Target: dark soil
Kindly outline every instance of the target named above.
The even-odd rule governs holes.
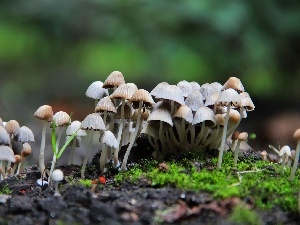
[[[0,190],[4,190],[6,187],[13,191],[8,195],[4,194],[0,196],[0,224],[17,224],[28,225],[33,224],[37,225],[42,224],[109,224],[113,225],[124,224],[193,224],[197,225],[204,224],[224,225],[229,224],[242,224],[232,222],[229,218],[234,206],[241,204],[253,210],[257,213],[264,224],[298,224],[299,217],[294,213],[285,212],[278,208],[266,211],[262,211],[254,208],[250,197],[246,199],[231,198],[220,201],[215,200],[207,193],[180,190],[173,187],[152,187],[147,180],[140,180],[138,184],[124,183],[120,184],[116,184],[113,179],[114,175],[117,171],[111,169],[105,174],[106,178],[106,184],[98,184],[94,194],[90,189],[68,180],[64,180],[60,185],[61,196],[55,198],[53,187],[46,185],[42,187],[37,185],[36,180],[41,176],[36,166],[26,167],[26,169],[23,174],[16,176],[10,177],[0,182]],[[99,153],[87,168],[86,175],[86,179],[96,179],[100,176],[99,169]],[[80,167],[72,165],[59,167],[63,170],[65,177],[71,177],[75,180],[80,177]]]

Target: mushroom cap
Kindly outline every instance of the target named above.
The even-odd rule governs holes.
[[[192,123],[193,119],[193,114],[191,108],[186,105],[181,105],[176,111],[173,116],[173,117],[178,118],[183,118],[186,122],[191,123]]]
[[[9,161],[14,163],[15,161],[14,153],[12,149],[11,148],[7,146],[1,145],[0,148],[0,160]]]
[[[218,98],[220,93],[218,92],[216,92],[212,94],[207,97],[205,101],[204,106],[213,106],[216,102],[216,101]]]
[[[229,119],[229,124],[238,124],[236,123],[240,122],[241,118],[240,114],[237,110],[233,109],[230,110]]]
[[[195,91],[199,91],[200,93],[200,88],[201,88],[200,84],[194,81],[190,82],[190,84],[192,88],[192,92]]]
[[[239,78],[235,77],[230,77],[223,86],[224,91],[225,90],[231,88],[235,90],[239,93],[243,92],[245,91],[244,87],[241,82]]]
[[[43,105],[39,107],[34,114],[34,116],[41,120],[45,120],[46,121],[51,122],[53,118],[53,114],[52,107],[48,105]]]
[[[13,163],[18,164],[21,162],[21,156],[19,155],[14,155],[15,161],[15,162]]]
[[[156,140],[159,139],[159,127],[154,124],[148,123],[142,128],[141,133],[141,134],[145,134],[150,136],[156,139]]]
[[[298,142],[299,140],[300,142],[300,128],[298,129],[297,129],[293,135],[293,139]]]
[[[205,107],[200,107],[196,112],[194,116],[192,124],[194,125],[197,124],[201,123],[205,121],[206,126],[208,126],[212,127],[216,125],[216,121],[213,110],[210,109],[210,108],[203,106]]]
[[[183,92],[183,96],[186,97],[192,92],[192,87],[190,83],[191,82],[189,82],[185,80],[178,82],[177,85],[182,91]]]
[[[187,96],[185,100],[185,104],[193,111],[198,111],[196,110],[204,105],[203,97],[201,93],[202,92],[196,91],[191,92],[188,96]]]
[[[251,98],[250,99],[250,95],[246,92],[242,92],[241,94],[240,92],[241,100],[241,105],[246,108],[247,111],[253,111],[255,108],[255,106]]]
[[[241,132],[238,136],[238,140],[242,141],[246,141],[248,137],[248,133],[246,132]]]
[[[31,129],[26,126],[22,126],[21,128],[20,126],[20,131],[18,136],[17,137],[18,142],[26,142],[30,141],[34,142],[34,140],[35,142],[34,135]]]
[[[153,110],[150,115],[147,121],[150,122],[157,122],[162,121],[167,124],[171,126],[172,128],[173,124],[173,123],[171,115],[169,111],[163,108],[158,108],[154,110]]]
[[[10,145],[11,141],[9,135],[4,127],[0,126],[0,145]]]
[[[66,135],[68,136],[72,136],[77,130],[77,132],[76,136],[85,136],[87,135],[85,130],[80,129],[81,125],[81,122],[76,120],[72,122],[68,127],[66,131]]]
[[[215,116],[216,124],[219,125],[223,126],[225,122],[225,114],[215,114]]]
[[[140,89],[136,91],[129,100],[129,102],[131,102],[134,109],[137,109],[139,106],[139,101],[141,101],[143,102],[143,106],[147,108],[152,108],[155,103],[152,98],[152,97],[149,92],[143,89]]]
[[[84,130],[95,130],[93,131],[101,130],[105,130],[105,125],[101,116],[97,113],[94,113],[87,115],[83,121],[82,120],[80,128]]]
[[[10,120],[5,124],[5,128],[8,134],[13,134],[11,135],[17,136],[19,135],[20,129],[19,123],[15,120]]]
[[[54,122],[56,126],[66,126],[70,124],[71,119],[69,115],[65,112],[64,111],[60,111],[56,113],[55,113],[53,117],[53,122]]]
[[[216,105],[224,106],[231,105],[235,106],[236,107],[241,107],[241,98],[240,96],[234,89],[230,88],[225,90],[220,93],[218,99],[216,101]]]
[[[284,155],[291,156],[291,150],[289,146],[286,145],[282,147],[279,152],[279,156],[282,157]]]
[[[51,177],[53,181],[62,181],[64,177],[64,175],[62,171],[63,170],[57,169],[55,169],[52,173],[52,177]]]
[[[233,132],[232,136],[232,140],[237,140],[240,133],[240,132],[236,130],[236,131]]]
[[[141,110],[141,120],[146,121],[149,117],[150,113],[149,109],[145,109],[145,108]],[[138,110],[136,110],[138,109],[134,110],[134,112],[131,118],[131,119],[133,122],[137,121],[138,114]]]
[[[205,100],[206,100],[212,95],[216,93],[220,93],[221,92],[221,88],[223,86],[217,82],[213,82],[215,83],[207,83],[203,84],[200,88],[200,92],[202,93],[204,101]]]
[[[97,104],[95,108],[94,112],[99,112],[101,113],[105,111],[112,113],[116,113],[117,111],[114,103],[109,96],[107,96],[100,99],[100,100]]]
[[[105,88],[112,88],[120,86],[121,84],[125,84],[125,80],[123,74],[119,71],[113,71],[106,79],[104,82],[102,87]]]
[[[124,99],[129,100],[138,89],[136,85],[132,83],[128,83],[126,84],[121,84],[110,96],[111,99]]]
[[[166,86],[170,85],[166,82],[162,82],[158,84],[150,93],[152,96],[157,97],[157,94],[161,92],[161,90],[163,90]]]
[[[155,97],[158,99],[164,100],[168,100],[176,102],[183,106],[184,102],[184,99],[182,90],[177,86],[175,85],[165,85],[165,87],[158,92]]]
[[[99,81],[95,81],[91,84],[90,84],[86,91],[85,95],[90,98],[96,99],[100,99],[104,97],[109,95],[108,90],[104,88],[103,87],[103,82]]]
[[[105,131],[104,131],[100,138],[100,142],[107,145],[108,146],[114,148],[119,148],[119,145],[117,139],[116,139],[114,134],[111,131],[107,130]]]
[[[23,148],[21,152],[21,156],[24,157],[26,157],[31,154],[32,150],[30,145],[26,142],[22,145],[23,147]]]

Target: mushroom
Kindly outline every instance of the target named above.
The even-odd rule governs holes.
[[[183,96],[186,97],[192,92],[192,85],[190,84],[191,83],[185,80],[182,81],[178,82],[177,85],[182,91],[183,92]]]
[[[18,166],[20,166],[21,160],[21,156],[19,155],[14,155],[15,158],[15,162],[12,169],[11,174],[14,174],[16,169],[17,169]]]
[[[262,160],[266,161],[267,159],[268,154],[266,150],[264,150],[260,152],[260,157],[261,155]]]
[[[17,136],[17,140],[22,143],[28,142],[31,141],[29,142],[33,142],[35,141],[33,131],[32,133],[31,129],[26,126],[21,126],[23,127],[20,127],[19,135]]]
[[[99,81],[96,81],[89,85],[89,87],[87,89],[85,94],[86,96],[95,100],[95,106],[97,105],[98,101],[104,97],[109,95],[108,90],[104,88],[103,87],[103,82]]]
[[[88,145],[83,163],[82,164],[81,173],[81,177],[83,180],[85,176],[84,174],[87,163],[89,159],[91,148],[91,144],[92,144],[95,131],[104,131],[105,129],[105,125],[101,116],[97,113],[94,113],[87,115],[83,121],[81,122],[81,126],[80,128],[84,130],[90,130],[92,131],[90,135],[89,133]]]
[[[200,88],[201,88],[200,84],[195,81],[194,81],[190,82],[190,84],[192,89],[192,93],[194,91],[199,91],[200,93]]]
[[[61,194],[59,192],[58,186],[59,182],[63,180],[64,176],[63,172],[61,172],[63,171],[59,169],[55,169],[52,174],[51,177],[51,181],[52,179],[55,183],[55,191],[54,196],[61,196]]]
[[[53,114],[52,107],[48,105],[43,105],[38,108],[34,114],[34,116],[43,121],[43,126],[42,133],[40,150],[39,159],[39,168],[42,176],[43,176],[45,168],[44,155],[45,143],[46,133],[46,129],[49,121],[50,122],[51,122],[53,118]]]
[[[297,129],[294,134],[293,136],[294,140],[298,141],[297,142],[297,146],[296,150],[295,157],[292,168],[291,173],[289,179],[291,181],[293,181],[295,177],[296,169],[297,171],[299,157],[300,153],[300,129]]]
[[[11,120],[9,121],[5,124],[5,128],[7,132],[8,133],[11,140],[11,141],[18,136],[20,132],[20,128],[19,123],[15,120]],[[10,147],[12,148],[12,143],[10,143]]]
[[[66,131],[67,139],[69,139],[75,132],[76,134],[76,135],[74,139],[72,141],[71,151],[70,156],[68,162],[69,165],[74,163],[73,162],[74,156],[76,144],[80,139],[82,136],[86,136],[87,135],[85,130],[80,129],[81,125],[81,122],[76,120],[69,125]]]
[[[116,88],[122,84],[126,84],[125,83],[124,77],[122,73],[118,71],[113,71],[106,79],[104,82],[102,87],[105,88]]]
[[[68,126],[70,123],[71,119],[69,115],[65,112],[63,111],[59,111],[53,115],[53,119],[52,126],[58,127],[57,128],[58,132],[55,149],[54,150],[53,159],[51,165],[50,173],[48,182],[50,183],[51,177],[51,175],[55,167],[56,162],[57,160],[56,156],[58,152],[60,142],[63,131],[62,127]],[[54,127],[51,128],[54,129]]]
[[[245,91],[244,87],[239,78],[235,77],[230,77],[223,86],[223,90],[229,89],[229,88],[233,89],[239,93],[241,93]]]
[[[0,145],[3,145],[10,146],[11,142],[9,135],[4,127],[0,126]]]
[[[18,174],[22,171],[24,166],[25,158],[26,157],[31,154],[32,150],[30,145],[26,142],[22,145],[23,148],[21,152],[21,160],[17,173]]]
[[[241,98],[238,93],[234,90],[230,88],[229,88],[220,93],[220,94],[216,102],[216,105],[222,106],[226,106],[227,108],[227,110],[224,124],[222,136],[221,143],[219,150],[219,154],[217,168],[220,169],[221,167],[223,157],[223,153],[225,148],[225,142],[227,131],[227,129],[229,118],[231,106],[233,106],[240,107],[241,103]]]
[[[286,145],[282,147],[279,152],[279,155],[281,163],[281,173],[284,174],[284,169],[286,165],[289,160],[289,157],[291,157],[291,150],[289,146]]]
[[[117,137],[117,140],[119,144],[119,147],[121,147],[121,140],[123,129],[125,126],[125,120],[124,113],[125,101],[130,99],[137,90],[138,90],[135,84],[131,83],[126,83],[128,84],[122,84],[110,95],[111,99],[120,99],[121,101],[121,119]],[[119,163],[118,156],[119,149],[114,149],[114,167],[118,167]]]
[[[248,137],[248,133],[246,132],[241,132],[238,136],[237,143],[235,147],[234,154],[234,160],[233,167],[236,167],[237,165],[238,155],[240,147],[240,143],[243,141],[246,141]]]
[[[236,141],[238,140],[238,135],[239,137],[240,132],[236,130],[236,132],[235,130],[231,137],[232,141],[230,149],[233,151],[235,146]]]
[[[0,148],[0,172],[2,176],[2,179],[5,179],[6,177],[5,168],[3,168],[2,162],[4,161],[13,162],[14,164],[15,160],[14,153],[12,149],[8,146],[1,145]]]
[[[141,119],[141,113],[142,107],[147,108],[152,108],[152,107],[154,104],[154,102],[149,92],[143,89],[139,89],[133,94],[129,101],[130,102],[132,103],[133,108],[138,110],[138,112],[136,126],[135,130],[133,135],[131,136],[129,145],[124,156],[124,157],[121,169],[124,170],[126,170],[126,166],[128,158],[129,155],[134,143],[140,129]]]
[[[104,131],[100,138],[100,142],[104,145],[102,148],[100,159],[100,169],[102,172],[103,174],[105,171],[105,167],[107,150],[106,146],[108,146],[115,149],[119,148],[118,143],[114,135],[111,131],[107,130],[105,131]]]

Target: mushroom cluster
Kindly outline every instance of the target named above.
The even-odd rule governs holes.
[[[24,165],[25,161],[25,157],[31,154],[31,145],[27,142],[34,142],[34,136],[32,131],[26,126],[20,127],[19,123],[15,120],[10,120],[4,123],[0,117],[0,180],[4,179],[11,175],[18,174],[23,170]],[[21,155],[15,154],[14,147],[18,147],[19,144],[22,149]],[[11,165],[13,162],[13,166]]]
[[[163,82],[159,83],[150,93],[143,89],[138,89],[134,83],[126,83],[123,74],[118,71],[113,71],[104,82],[93,82],[86,92],[89,97],[96,99],[96,106],[94,112],[86,117],[82,123],[81,129],[92,130],[92,137],[98,130],[102,147],[100,159],[100,170],[104,172],[106,163],[112,160],[114,167],[120,167],[122,171],[127,169],[127,161],[132,148],[138,136],[142,134],[146,135],[153,150],[153,157],[159,160],[163,159],[168,155],[178,155],[201,150],[207,148],[219,148],[219,154],[218,168],[221,168],[223,153],[225,149],[225,142],[234,132],[242,119],[247,117],[247,111],[253,111],[255,107],[249,95],[245,90],[240,80],[235,77],[230,77],[224,86],[217,82],[200,85],[196,82],[180,81],[176,86]],[[120,147],[128,145],[122,163],[119,160]],[[83,177],[90,150],[88,148],[81,173]]]

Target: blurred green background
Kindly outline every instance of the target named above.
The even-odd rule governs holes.
[[[201,83],[217,81],[223,83],[231,76],[239,77],[256,104],[256,111],[249,114],[249,120],[258,121],[282,109],[298,109],[300,90],[300,1],[248,0],[215,0],[201,1],[197,0],[177,1],[173,0],[161,1],[131,0],[127,1],[77,0],[68,1],[50,0],[21,0],[17,1],[1,0],[0,5],[0,114],[3,120],[16,119],[22,124],[27,124],[34,119],[33,114],[40,105],[49,104],[56,110],[73,111],[74,118],[82,120],[86,114],[93,111],[93,101],[85,96],[85,91],[89,84],[97,80],[104,81],[112,71],[119,70],[124,74],[126,82],[134,82],[141,88],[151,91],[159,82],[166,81],[174,85],[181,80],[194,81]],[[259,132],[249,124],[250,132]]]

